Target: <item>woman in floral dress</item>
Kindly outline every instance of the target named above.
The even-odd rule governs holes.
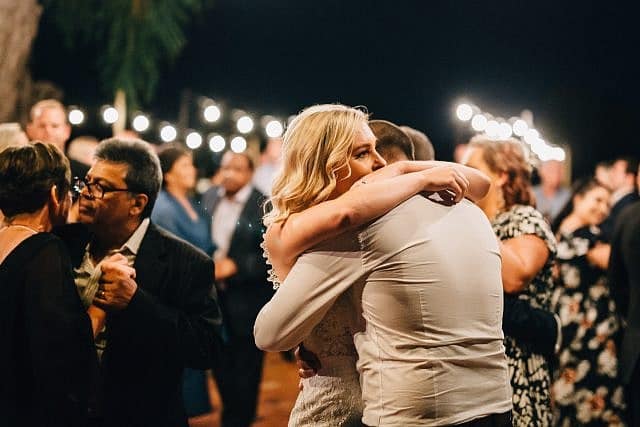
[[[606,275],[610,248],[602,239],[597,225],[605,219],[609,210],[609,191],[593,179],[577,184],[571,200],[556,220],[553,227],[558,239],[558,270],[557,285],[553,297],[553,307],[560,317],[562,324],[563,343],[559,357],[558,371],[552,387],[556,411],[555,424],[562,427],[575,425],[596,426],[622,426],[622,412],[624,408],[623,387],[617,379],[617,341],[620,325],[613,300],[610,296]]]
[[[488,217],[501,244],[503,286],[506,293],[515,294],[521,299],[528,301],[533,307],[550,310],[550,303],[553,286],[552,265],[556,249],[556,242],[550,227],[541,214],[532,206],[534,202],[530,183],[531,167],[527,161],[526,153],[521,143],[515,140],[495,141],[475,136],[469,143],[469,150],[466,156],[466,164],[479,169],[489,175],[492,182],[489,192],[478,204]],[[550,426],[552,422],[550,391],[551,377],[547,359],[528,344],[509,336],[505,336],[505,346],[513,395],[513,426]]]

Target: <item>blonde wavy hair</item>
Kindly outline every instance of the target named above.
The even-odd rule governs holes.
[[[314,205],[327,200],[336,187],[336,171],[346,166],[351,155],[353,143],[357,134],[368,121],[368,114],[358,109],[338,104],[314,105],[305,109],[290,123],[283,137],[282,154],[282,167],[274,179],[270,201],[267,206],[271,209],[264,217],[265,226],[285,220],[293,213],[300,212]]]

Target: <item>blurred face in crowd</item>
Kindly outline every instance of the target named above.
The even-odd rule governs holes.
[[[130,218],[130,211],[135,201],[130,192],[124,191],[109,191],[116,189],[127,189],[125,180],[128,170],[128,165],[120,163],[98,160],[87,174],[85,181],[92,187],[93,197],[89,194],[88,188],[83,189],[79,198],[79,206],[78,221],[96,228],[107,230],[111,228],[118,228],[127,222]],[[102,198],[98,187],[100,187],[105,191]]]
[[[573,199],[574,207],[574,212],[579,219],[585,224],[592,225],[598,225],[609,215],[609,205],[610,193],[604,186],[597,186],[592,188],[583,194],[576,194]]]
[[[610,173],[610,167],[603,165],[598,165],[595,170],[595,179],[601,184],[610,190],[612,189]]]
[[[71,133],[70,125],[68,124],[65,112],[59,108],[42,108],[35,112],[32,122],[28,124],[26,129],[28,135],[31,140],[38,140],[55,145],[64,152],[66,142],[69,138]]]
[[[543,185],[552,188],[559,188],[562,184],[564,177],[564,166],[562,162],[554,160],[550,160],[542,163],[538,171],[541,180]]]
[[[220,169],[221,179],[221,184],[225,191],[227,196],[233,196],[241,189],[251,181],[253,173],[250,163],[250,160],[243,154],[235,153],[231,151],[227,151],[223,156]]]
[[[386,162],[376,150],[376,138],[367,123],[363,122],[361,129],[356,135],[352,147],[352,151],[347,166],[340,168],[336,174],[336,187],[333,193],[334,198],[343,194],[351,188],[353,184],[366,175],[386,165]]]
[[[627,178],[627,162],[624,160],[618,160],[613,163],[609,173],[611,185],[613,191],[617,190],[625,186]]]
[[[171,169],[164,175],[164,179],[167,186],[173,188],[186,192],[192,190],[196,184],[197,171],[193,164],[192,156],[187,155],[183,155],[176,160],[171,167]]]

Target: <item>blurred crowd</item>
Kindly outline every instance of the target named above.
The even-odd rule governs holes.
[[[65,106],[56,100],[43,100],[33,106],[27,125],[0,123],[0,270],[3,286],[3,363],[2,411],[14,425],[171,425],[211,411],[207,375],[213,375],[223,402],[222,426],[249,426],[255,419],[264,353],[255,345],[253,328],[258,313],[274,294],[263,249],[264,216],[273,181],[281,166],[282,138],[269,138],[258,152],[223,152],[214,175],[203,177],[194,164],[192,152],[179,142],[159,146],[120,135],[101,141],[88,135],[72,139]],[[485,214],[501,244],[504,296],[503,328],[513,399],[513,425],[602,426],[640,425],[640,291],[637,273],[640,207],[638,160],[626,154],[598,162],[590,175],[573,180],[565,162],[557,161],[536,162],[518,140],[496,141],[477,135],[461,148],[460,162],[484,173],[492,181],[486,196],[475,203]],[[437,153],[426,135],[415,129],[376,119],[369,124],[377,139],[376,149],[388,164],[405,161],[432,161]],[[51,283],[52,291],[29,297],[17,284],[36,286]],[[23,243],[43,234],[55,236],[29,246]],[[46,269],[39,275],[28,269]]]

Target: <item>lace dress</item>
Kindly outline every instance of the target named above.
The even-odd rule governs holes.
[[[363,407],[359,377],[356,367],[357,355],[353,341],[353,334],[358,326],[354,313],[351,290],[348,290],[338,298],[322,320],[304,341],[305,348],[315,354],[320,361],[321,367],[316,376],[302,380],[303,388],[299,393],[288,422],[288,427],[350,427],[363,426],[361,422]],[[279,281],[273,270],[269,269],[269,281],[274,284],[274,289],[278,289]],[[268,255],[263,242],[264,255],[270,265]]]
[[[513,394],[513,426],[550,426],[552,422],[552,416],[550,394],[550,369],[545,358],[536,352],[526,344],[508,336],[505,339],[505,351],[507,356]],[[500,240],[505,240],[527,234],[534,235],[542,239],[546,244],[550,253],[547,261],[541,270],[520,294],[519,298],[526,300],[535,308],[550,309],[551,294],[553,289],[552,266],[556,251],[556,242],[550,227],[541,214],[531,206],[515,205],[509,210],[498,215],[494,220],[492,224],[494,231]]]

